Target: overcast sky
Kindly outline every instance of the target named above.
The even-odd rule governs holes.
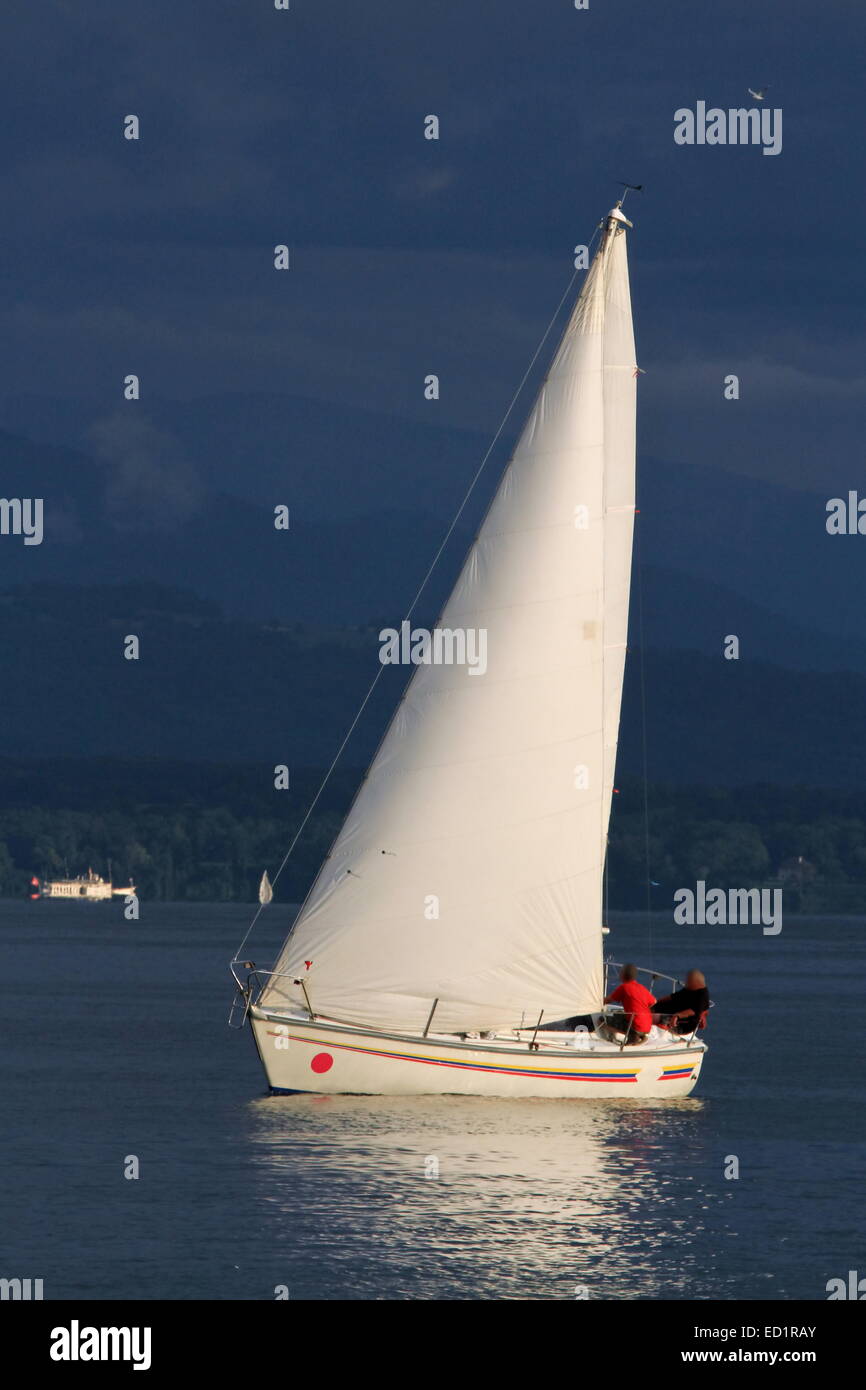
[[[587,240],[625,178],[647,186],[629,199],[631,264],[641,382],[640,444],[643,454],[726,469],[832,495],[861,481],[864,407],[863,7],[852,0],[591,1],[587,12],[564,0],[298,0],[281,13],[268,0],[44,0],[4,14],[0,52],[5,158],[0,330],[5,345],[0,427],[104,451],[127,371],[142,374],[141,413],[159,436],[167,403],[285,395],[383,413],[383,452],[391,415],[490,437],[570,276],[573,245]],[[677,107],[754,105],[746,88],[769,84],[766,105],[783,110],[783,152],[767,158],[758,147],[679,147],[672,138]],[[255,463],[215,460],[213,478],[255,496]],[[265,425],[265,451],[303,450],[304,443]],[[423,401],[425,373],[442,376],[441,401]],[[292,271],[273,270],[273,245],[291,246]],[[139,142],[123,139],[123,117],[132,112],[142,121]],[[723,401],[723,376],[740,375],[741,401]],[[433,112],[442,122],[439,142],[423,139],[423,117]]]

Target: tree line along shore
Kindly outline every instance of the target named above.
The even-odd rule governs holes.
[[[74,876],[92,868],[122,885],[132,877],[143,900],[254,901],[263,869],[275,872],[322,779],[319,769],[291,772],[288,791],[275,791],[272,769],[256,766],[74,759],[42,762],[6,760],[0,766],[0,896],[26,897],[33,874],[41,879]],[[777,886],[784,890],[786,911],[866,912],[866,792],[800,787],[753,786],[736,788],[648,786],[646,817],[642,782],[623,778],[615,797],[610,836],[608,886],[610,908],[667,910],[676,889],[700,880],[719,888]],[[334,773],[279,880],[278,899],[288,903],[301,900],[330,846],[362,774],[351,767]]]

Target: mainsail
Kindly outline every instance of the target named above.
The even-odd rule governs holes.
[[[634,510],[635,366],[624,218],[617,209],[607,218],[601,243],[531,415],[442,616],[439,628],[487,630],[487,671],[471,674],[467,666],[418,665],[359,793],[299,915],[260,1001],[265,1008],[308,1001],[315,1013],[383,1030],[421,1032],[435,1004],[434,1031],[493,1030],[597,1009],[602,998],[602,883],[624,669]],[[303,976],[305,995],[292,981]]]

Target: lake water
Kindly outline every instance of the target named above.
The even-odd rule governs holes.
[[[866,1271],[863,1084],[856,1026],[864,975],[864,921],[789,919],[779,937],[764,937],[759,927],[678,927],[633,917],[613,917],[610,954],[682,975],[692,963],[705,969],[716,1002],[707,1036],[711,1049],[694,1097],[676,1102],[268,1097],[249,1033],[226,1029],[232,984],[226,967],[251,913],[235,906],[143,904],[139,923],[126,922],[118,905],[0,902],[0,947],[3,964],[3,1183],[0,1216],[0,1277],[43,1278],[46,1298],[271,1299],[282,1284],[293,1299],[571,1299],[581,1287],[594,1299],[826,1299],[826,1280]],[[290,918],[275,903],[247,951],[263,965],[271,958]],[[123,1177],[128,1155],[140,1160],[139,1180]],[[725,1179],[726,1160],[738,1158],[739,1179]]]

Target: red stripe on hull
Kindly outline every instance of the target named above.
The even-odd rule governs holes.
[[[578,1073],[549,1071],[533,1068],[524,1069],[511,1067],[479,1064],[395,1053],[328,1041],[328,1047],[391,1060],[398,1060],[484,1073],[553,1080],[610,1083],[637,1083],[637,1073]],[[322,1046],[321,1040],[311,1039],[297,1035],[288,1035],[292,1041],[307,1043],[314,1046]],[[268,1036],[288,1036],[284,1034],[274,1033],[269,1030]]]

